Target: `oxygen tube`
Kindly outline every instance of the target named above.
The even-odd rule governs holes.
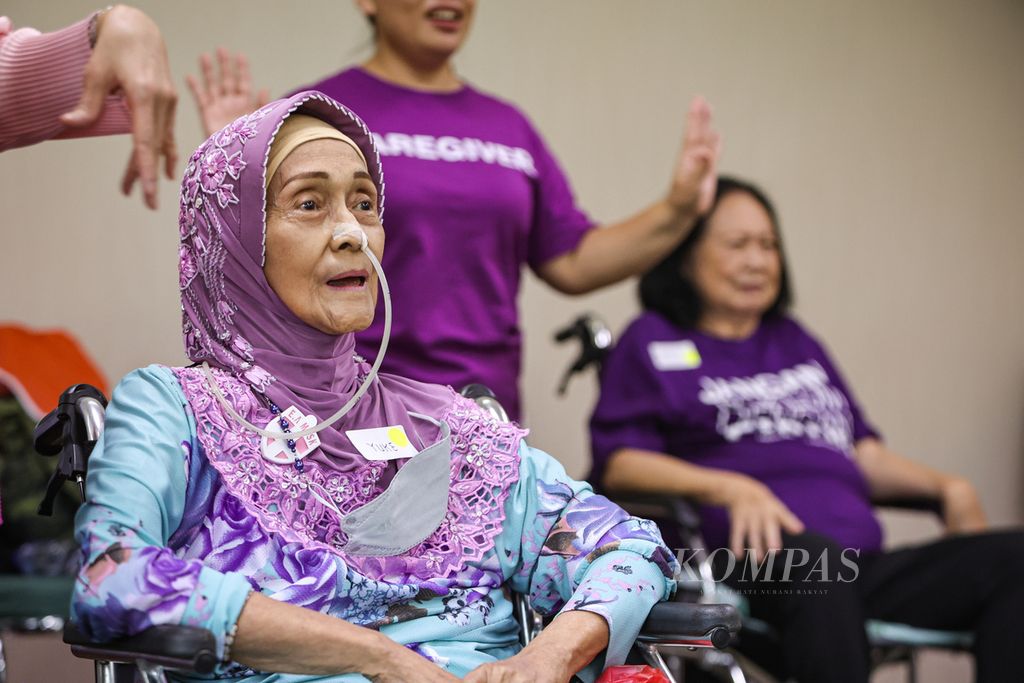
[[[356,225],[347,222],[335,228],[332,237],[332,242],[353,234],[360,238],[360,249],[367,256],[378,276],[384,301],[384,326],[383,335],[375,361],[359,388],[339,410],[327,419],[311,427],[286,434],[267,430],[248,421],[236,412],[223,395],[206,361],[201,365],[207,382],[221,406],[231,417],[249,429],[267,438],[276,439],[296,439],[322,431],[335,423],[348,413],[365,393],[375,379],[386,352],[392,327],[392,307],[388,283],[380,262],[368,246],[367,237],[364,231]]]

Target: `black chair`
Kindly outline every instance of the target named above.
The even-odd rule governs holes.
[[[63,638],[75,656],[95,661],[96,683],[129,683],[137,672],[145,683],[165,683],[167,670],[210,674],[217,665],[215,637],[209,631],[194,627],[165,625],[152,627],[134,636],[103,643],[92,642],[72,622],[64,626]],[[101,392],[88,385],[75,385],[62,394],[57,408],[42,419],[36,429],[35,444],[39,453],[58,456],[57,467],[40,508],[42,515],[51,507],[53,497],[63,481],[72,480],[78,484],[84,497],[88,459],[102,431],[106,401]],[[659,651],[663,649],[710,649],[726,647],[741,627],[737,610],[727,605],[697,605],[675,602],[656,605],[644,625],[636,646],[644,658],[673,678]],[[525,598],[517,595],[514,608],[519,621],[523,643],[529,642],[544,625],[539,616],[531,610]],[[480,385],[472,385],[463,392],[497,419],[508,420],[507,415],[492,393]]]

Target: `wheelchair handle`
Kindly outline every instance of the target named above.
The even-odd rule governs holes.
[[[611,331],[601,318],[591,313],[585,313],[574,320],[567,326],[555,333],[554,338],[557,343],[563,343],[572,339],[578,339],[580,343],[580,352],[576,359],[565,372],[560,381],[557,392],[560,396],[565,394],[572,376],[581,372],[591,365],[596,365],[599,370],[606,356],[612,345],[613,339]]]
[[[491,389],[482,384],[476,383],[472,383],[462,388],[459,393],[464,397],[475,401],[478,406],[490,415],[499,421],[504,423],[510,421],[508,414],[504,408],[500,403]]]
[[[76,482],[85,501],[85,476],[88,459],[104,427],[104,410],[107,402],[102,392],[89,384],[78,384],[67,389],[59,398],[57,407],[40,420],[33,432],[33,444],[36,451],[42,455],[59,455],[58,464],[47,485],[46,493],[37,510],[38,514],[46,516],[52,515],[54,501],[64,483],[70,479]]]

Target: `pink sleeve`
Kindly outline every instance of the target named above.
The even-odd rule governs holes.
[[[79,101],[84,85],[84,69],[92,53],[88,37],[89,17],[66,28],[44,34],[27,27],[10,33],[10,20],[0,16],[0,151],[32,144],[50,139],[105,135],[131,132],[131,116],[121,97],[109,96],[99,121],[85,129],[69,129],[59,122],[59,116],[73,109]]]

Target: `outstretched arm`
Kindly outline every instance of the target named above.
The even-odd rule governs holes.
[[[919,496],[937,499],[942,501],[944,520],[948,533],[974,532],[987,529],[988,523],[975,488],[968,480],[962,477],[945,473],[909,459],[891,450],[877,438],[864,438],[855,443],[855,458],[869,484],[873,497],[880,499]]]
[[[655,265],[683,240],[696,221],[710,209],[715,193],[720,142],[719,134],[712,128],[710,106],[699,96],[693,100],[688,113],[683,143],[669,189],[664,198],[622,222],[592,229],[586,233],[576,248],[541,265],[537,273],[550,285],[563,293],[582,294],[644,272]]]
[[[10,29],[9,19],[0,19],[0,150],[32,144],[53,138],[66,138],[132,132],[133,147],[122,181],[122,191],[127,195],[137,180],[141,180],[145,204],[156,209],[158,171],[162,157],[166,177],[173,178],[176,153],[173,131],[176,94],[170,74],[163,38],[155,23],[140,10],[119,4],[67,28],[44,35],[26,28],[4,36]]]

